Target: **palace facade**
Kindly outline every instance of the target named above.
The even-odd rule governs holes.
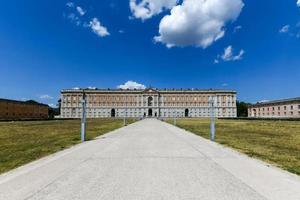
[[[48,119],[48,112],[49,108],[48,105],[43,104],[35,102],[36,101],[20,101],[5,99],[0,99],[0,120],[11,120],[32,119]]]
[[[300,97],[295,98],[286,99],[263,102],[259,103],[249,106],[248,111],[248,117],[267,118],[300,118]]]
[[[210,99],[214,98],[214,112],[216,117],[222,117],[227,118],[232,117],[236,117],[237,113],[236,108],[236,92],[229,90],[196,90],[160,89],[149,88],[144,90],[132,90],[110,89],[66,89],[61,91],[61,118],[81,118],[82,114],[82,103],[83,95],[85,95],[87,101],[86,108],[87,118],[130,117],[136,118],[151,117],[159,117],[163,118],[174,117],[210,117],[211,113],[211,103]]]

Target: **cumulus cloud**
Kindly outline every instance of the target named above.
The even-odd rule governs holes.
[[[106,27],[102,26],[100,21],[96,18],[93,18],[89,23],[89,25],[88,25],[92,30],[94,33],[101,37],[109,36],[110,34],[107,29]]]
[[[234,51],[232,46],[229,46],[224,49],[224,53],[222,55],[218,55],[217,59],[214,60],[214,63],[217,64],[220,62],[220,59],[226,62],[231,61],[237,61],[243,59],[243,54],[244,56],[245,52],[243,49],[240,50],[238,54],[234,55]]]
[[[79,6],[77,6],[76,9],[77,11],[80,15],[81,16],[85,15],[86,11],[82,8]]]
[[[177,4],[178,0],[130,0],[130,8],[134,18],[138,18],[144,20],[151,18],[151,17],[160,13],[164,10],[166,9],[170,9],[174,7]]]
[[[297,6],[300,7],[300,0],[297,0]]]
[[[160,42],[164,44],[168,47],[181,46],[181,47],[188,46],[193,46],[206,48],[216,41],[223,37],[225,33],[225,27],[226,23],[235,21],[240,14],[244,4],[241,0],[184,0],[182,4],[173,7],[170,14],[162,18],[159,25],[159,35],[154,38],[155,42]]]
[[[145,89],[146,87],[145,85],[132,81],[127,81],[125,84],[121,85],[120,84],[117,88],[126,90],[127,89],[133,90],[134,89]]]
[[[286,25],[282,27],[279,31],[281,33],[285,33],[289,32],[290,26],[291,25]],[[299,1],[300,1],[300,0],[299,0]]]
[[[40,99],[53,99],[53,97],[49,95],[45,94],[46,95],[42,95],[41,94]]]

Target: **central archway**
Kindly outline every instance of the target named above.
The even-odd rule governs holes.
[[[189,109],[185,109],[185,117],[189,117]]]
[[[153,116],[153,112],[151,108],[148,110],[148,117],[152,117]]]

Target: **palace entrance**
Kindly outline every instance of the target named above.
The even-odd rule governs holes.
[[[148,117],[152,117],[153,116],[153,112],[151,108],[148,110]]]
[[[189,117],[189,109],[185,109],[185,117]]]
[[[113,119],[116,115],[115,109],[112,109],[111,112],[111,116]]]

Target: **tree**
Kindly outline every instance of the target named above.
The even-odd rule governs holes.
[[[237,116],[240,117],[248,117],[248,107],[250,104],[245,102],[241,102],[237,101]]]

